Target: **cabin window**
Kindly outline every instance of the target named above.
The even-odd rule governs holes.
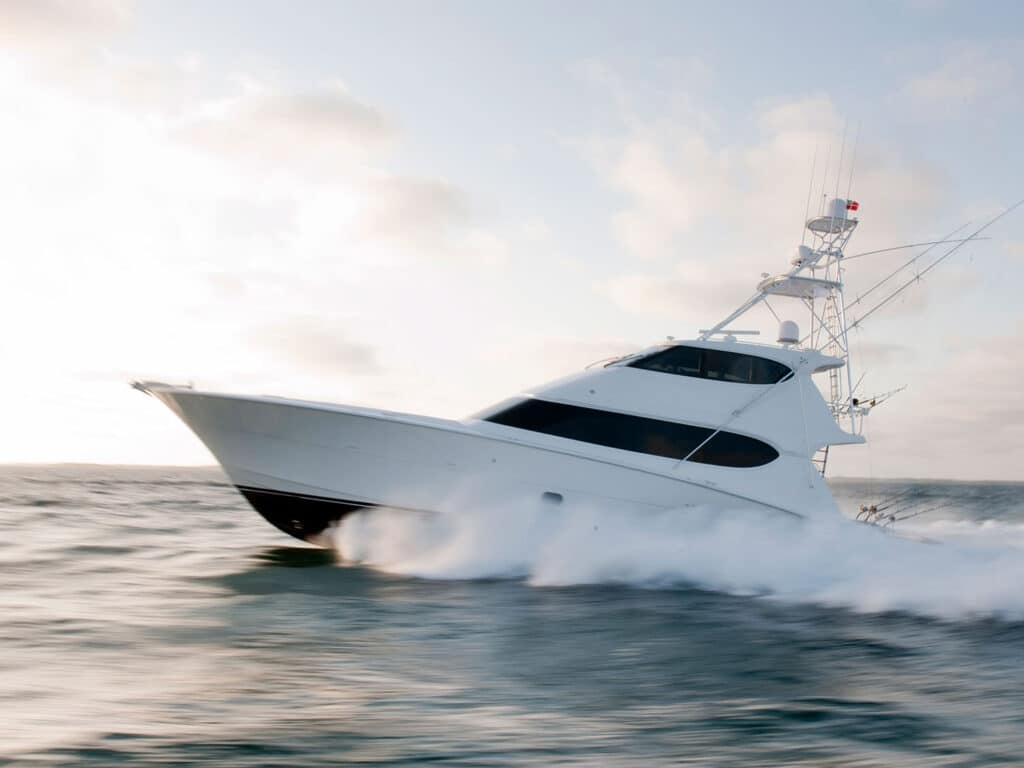
[[[769,463],[779,456],[778,452],[768,444],[755,439],[729,432],[719,432],[705,445],[698,450],[689,460],[695,462],[720,466],[737,467],[756,467]]]
[[[511,427],[619,449],[676,459],[684,459],[713,434],[713,429],[680,423],[534,399],[527,399],[489,416],[484,420]],[[753,467],[765,465],[779,456],[778,452],[768,444],[750,437],[728,432],[719,432],[689,459],[701,463],[733,467]]]
[[[678,375],[738,383],[775,384],[792,372],[787,366],[773,360],[725,350],[683,346],[672,346],[629,363],[628,366]]]

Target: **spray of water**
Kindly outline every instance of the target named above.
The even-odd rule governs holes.
[[[733,593],[764,595],[783,600],[842,606],[863,611],[903,610],[943,618],[990,615],[1024,619],[1024,526],[950,521],[902,528],[902,536],[840,518],[826,521],[799,520],[767,512],[690,508],[648,513],[567,505],[554,507],[532,501],[479,498],[452,503],[445,512],[430,515],[380,508],[350,517],[332,534],[342,557],[395,573],[438,579],[521,578],[540,586],[613,583],[660,587],[684,584]]]

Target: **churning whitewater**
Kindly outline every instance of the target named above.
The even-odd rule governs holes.
[[[684,585],[742,595],[764,595],[783,600],[844,607],[869,612],[901,610],[939,618],[985,616],[1024,617],[1024,524],[943,520],[900,524],[895,531],[846,519],[803,520],[768,512],[690,508],[643,514],[609,508],[553,507],[528,500],[479,499],[457,501],[444,513],[431,514],[389,509],[366,510],[348,519],[332,532],[334,545],[344,559],[395,573],[433,579],[521,578],[538,587],[610,583],[649,587]]]

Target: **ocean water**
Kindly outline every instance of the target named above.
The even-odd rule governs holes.
[[[534,509],[505,500],[461,501],[448,513],[429,518],[381,510],[349,520],[335,533],[332,550],[306,547],[266,525],[215,469],[7,467],[0,469],[0,764],[307,766],[346,764],[527,765],[957,766],[1024,765],[1024,485],[836,481],[836,493],[848,511],[859,502],[907,494],[910,510],[942,507],[882,530],[847,522],[811,526],[743,513],[712,515],[702,510],[638,516],[615,510]]]

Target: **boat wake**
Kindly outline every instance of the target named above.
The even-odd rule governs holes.
[[[380,508],[353,515],[332,532],[333,543],[343,558],[394,573],[434,579],[516,578],[537,586],[625,584],[643,587],[691,586],[742,595],[760,595],[780,600],[838,606],[865,612],[906,611],[925,616],[951,619],[992,616],[1024,620],[1024,524],[948,520],[903,527],[896,533],[847,520],[809,521],[764,513],[691,508],[644,514],[613,509],[551,507],[534,501],[479,500],[453,505],[447,512],[430,515]]]

